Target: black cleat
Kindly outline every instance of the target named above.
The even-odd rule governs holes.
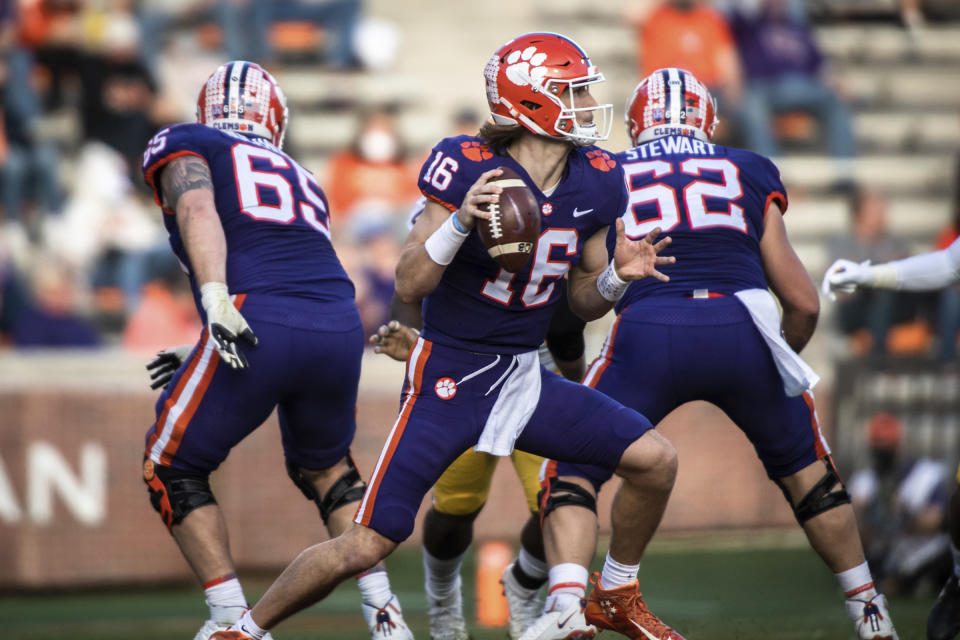
[[[946,582],[930,612],[927,623],[927,640],[954,640],[960,632],[960,586],[957,575],[953,574]]]

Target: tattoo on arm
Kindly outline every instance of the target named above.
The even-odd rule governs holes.
[[[213,192],[213,185],[209,166],[204,159],[196,156],[186,156],[172,161],[163,171],[160,180],[164,204],[175,212],[180,197],[186,192],[193,189],[207,189]]]

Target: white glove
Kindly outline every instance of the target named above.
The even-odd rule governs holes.
[[[152,361],[145,366],[150,374],[151,382],[151,389],[156,389],[167,386],[177,370],[179,369],[189,356],[193,348],[193,345],[182,345],[161,350]]]
[[[242,339],[250,345],[255,346],[258,340],[246,321],[233,304],[225,284],[220,282],[208,282],[200,287],[201,303],[206,313],[208,329],[215,342],[215,348],[225,362],[235,369],[244,369],[249,365],[239,348],[238,340]]]
[[[822,293],[831,299],[835,300],[834,291],[840,291],[846,293],[851,293],[855,291],[858,285],[872,284],[874,277],[869,260],[859,263],[844,259],[838,259],[829,267],[824,276],[821,287]]]

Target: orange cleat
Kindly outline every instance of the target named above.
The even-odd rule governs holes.
[[[601,630],[612,630],[633,639],[646,640],[685,640],[682,636],[658,619],[645,605],[637,582],[607,590],[600,588],[600,574],[595,572],[591,577],[590,581],[594,586],[588,599],[585,611],[586,621]]]

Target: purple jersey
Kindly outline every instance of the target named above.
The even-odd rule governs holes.
[[[626,236],[637,240],[658,226],[674,240],[661,255],[677,257],[677,262],[659,269],[671,278],[667,284],[648,278],[632,283],[617,306],[617,312],[640,298],[658,295],[691,295],[695,289],[728,295],[744,289],[767,287],[759,246],[763,230],[763,218],[768,205],[776,201],[783,213],[787,207],[786,191],[776,167],[769,159],[749,151],[712,144],[682,136],[671,136],[651,141],[617,155],[626,177],[630,197],[623,216]],[[608,250],[612,252],[615,234],[608,235]]]
[[[146,183],[153,189],[157,203],[161,204],[157,172],[170,161],[185,155],[199,156],[209,164],[215,193],[215,204],[225,233],[227,245],[227,284],[232,293],[265,294],[303,298],[321,302],[334,302],[354,299],[354,290],[336,255],[330,240],[328,207],[325,196],[313,175],[267,140],[215,129],[201,124],[190,123],[164,128],[154,136],[144,154],[143,170]],[[188,270],[196,293],[196,286],[174,212],[164,207],[164,221],[173,251]]]
[[[623,173],[612,157],[596,147],[576,148],[571,151],[561,180],[549,196],[540,191],[520,164],[507,154],[498,155],[478,137],[460,136],[442,140],[433,150],[421,169],[419,187],[425,196],[452,211],[457,210],[467,192],[483,172],[502,166],[508,166],[522,176],[534,194],[541,211],[541,234],[532,259],[521,271],[511,273],[499,267],[489,255],[476,231],[472,231],[446,270],[437,288],[423,301],[424,337],[436,343],[487,353],[518,353],[537,349],[544,338],[567,271],[579,262],[584,241],[614,222],[626,206]]]

